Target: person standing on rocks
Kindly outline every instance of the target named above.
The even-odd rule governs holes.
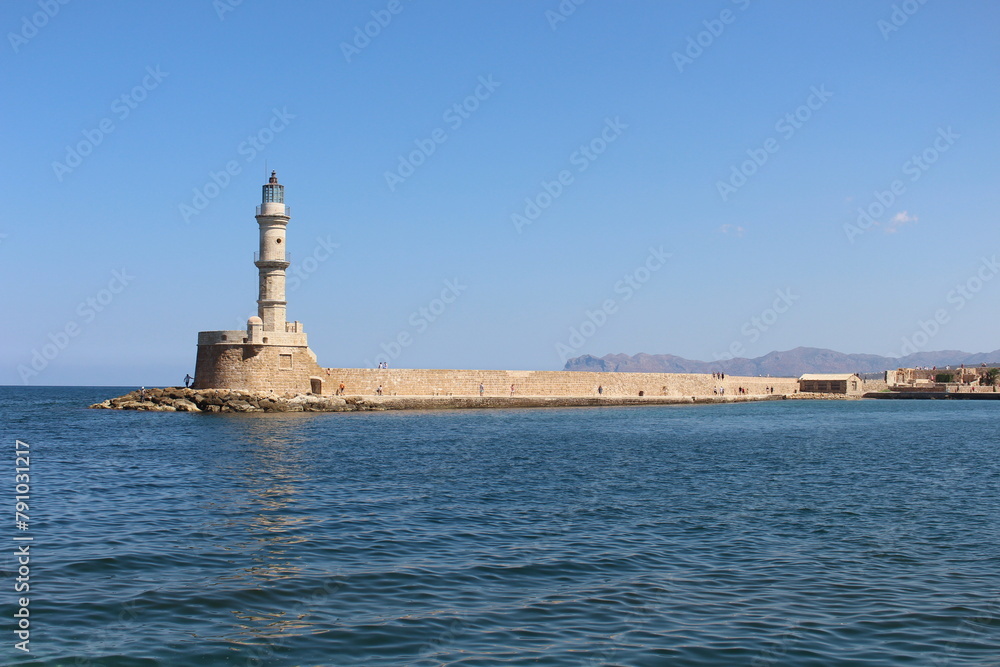
[[[376,392],[376,394],[380,397],[383,393],[382,385],[381,384],[377,387]]]
[[[479,385],[479,395],[482,397],[484,394],[484,386],[482,382]]]
[[[345,385],[342,381],[342,384],[341,382],[337,391],[337,395],[343,395],[345,390]]]
[[[515,391],[515,385],[513,384],[511,384],[510,391],[511,398],[514,395]]]
[[[185,379],[184,377],[185,388],[189,388],[191,383],[194,379],[190,374],[186,374]]]

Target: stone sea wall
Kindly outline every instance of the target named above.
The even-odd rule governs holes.
[[[138,391],[91,406],[95,408],[155,411],[206,412],[288,412],[373,410],[606,406],[735,402],[789,398],[829,398],[837,396],[822,394],[800,395],[796,378],[727,377],[723,380],[702,374],[408,369],[324,369],[316,366],[306,348],[297,349],[288,373],[271,371],[268,366],[282,360],[266,358],[287,352],[289,348],[277,347],[246,360],[238,347],[215,346],[210,361],[205,354],[199,359],[225,371],[223,378],[233,386],[153,389]],[[343,395],[336,395],[342,382],[345,386]],[[866,384],[866,392],[876,390]]]
[[[194,386],[199,389],[220,388],[254,391],[269,389],[283,393],[304,393],[310,391],[310,377],[322,375],[322,371],[310,349],[304,346],[262,346],[258,348],[241,344],[225,345],[198,345]]]
[[[398,410],[485,409],[512,408],[609,407],[654,405],[730,403],[783,400],[785,395],[677,396],[592,396],[582,397],[560,396],[353,396],[336,397],[307,394],[281,395],[274,392],[257,392],[215,389],[158,388],[136,391],[89,406],[94,409],[130,410],[156,412],[233,413],[337,412]],[[824,399],[823,394],[811,396]]]
[[[717,388],[724,388],[726,396],[738,395],[741,386],[748,394],[765,395],[770,386],[776,394],[792,394],[798,391],[797,378],[728,377],[721,381],[704,374],[580,372],[576,371],[522,371],[402,369],[348,369],[328,368],[321,372],[323,394],[333,394],[342,382],[345,386],[345,394],[373,395],[381,384],[383,395],[416,396],[479,396],[479,384],[484,386],[483,396],[510,396],[513,384],[515,396],[585,397],[598,395],[598,387],[602,387],[604,397],[638,396],[641,391],[645,397],[660,396],[668,397],[715,396]]]
[[[514,395],[535,396],[640,396],[687,396],[793,394],[798,390],[798,379],[734,376],[721,380],[709,374],[594,372],[578,371],[523,371],[499,370],[321,368],[308,346],[212,343],[198,345],[194,389],[227,389],[247,391],[273,391],[284,394],[300,394],[335,395],[341,383],[345,385],[345,394],[374,395],[380,385],[384,395],[415,396],[480,396],[479,386],[483,386],[482,396],[510,396],[512,384]],[[207,332],[235,336],[238,332]]]

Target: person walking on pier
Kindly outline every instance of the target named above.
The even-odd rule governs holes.
[[[479,395],[482,397],[484,394],[484,386],[482,382],[479,385]]]
[[[515,391],[515,385],[513,384],[511,384],[510,391],[510,395],[511,397],[514,395]]]

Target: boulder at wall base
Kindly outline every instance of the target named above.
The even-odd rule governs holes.
[[[265,398],[258,401],[258,404],[260,408],[267,412],[287,412],[289,409],[289,405],[286,401],[279,399]]]
[[[173,407],[180,412],[202,412],[195,403],[185,399],[178,399],[173,402]]]
[[[227,402],[227,405],[233,412],[257,412],[261,411],[261,408],[245,400],[235,400]]]
[[[139,391],[134,391],[122,396],[110,399],[105,402],[110,402],[112,408],[120,409],[123,404],[130,402],[138,402],[140,399],[140,395]]]
[[[128,410],[146,411],[155,412],[173,412],[177,410],[171,405],[162,404],[146,400],[148,401],[129,401],[122,404],[121,409]]]

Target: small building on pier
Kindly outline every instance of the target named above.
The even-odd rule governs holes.
[[[854,395],[863,394],[865,390],[862,378],[855,374],[804,374],[799,379],[799,391],[803,393],[824,393]]]

